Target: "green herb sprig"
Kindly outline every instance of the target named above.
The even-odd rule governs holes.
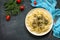
[[[9,1],[4,3],[5,11],[6,11],[6,15],[16,15],[20,12],[19,7],[21,4],[17,4],[16,1],[17,0],[9,0]]]

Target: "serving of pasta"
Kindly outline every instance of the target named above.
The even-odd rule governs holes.
[[[51,14],[46,10],[42,8],[36,8],[34,9],[33,9],[29,12],[28,13],[25,20],[26,27],[30,33],[35,34],[33,35],[41,36],[47,34],[51,29],[53,24],[53,20]]]

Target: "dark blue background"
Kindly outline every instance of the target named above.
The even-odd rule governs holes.
[[[53,36],[52,31],[52,30],[46,35],[41,37],[37,37],[29,33],[26,28],[24,22],[25,24],[25,19],[26,15],[28,12],[29,11],[34,7],[31,7],[30,2],[31,4],[30,0],[24,0],[23,5],[25,5],[25,10],[20,13],[20,14],[16,16],[12,16],[10,21],[8,23],[5,19],[5,18],[4,6],[3,5],[5,1],[8,1],[6,0],[0,0],[0,40],[60,40],[60,39],[57,38]],[[56,5],[56,8],[60,8],[60,0],[56,0],[58,1],[57,7]]]

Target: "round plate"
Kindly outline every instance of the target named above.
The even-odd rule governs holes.
[[[25,19],[25,24],[28,31],[32,34],[37,36],[41,36],[46,35],[49,31],[50,33],[51,28],[52,30],[53,23],[53,19],[51,14],[46,10],[42,8],[35,8],[30,11],[28,13]],[[50,15],[49,17],[51,17],[52,21],[52,22],[49,28],[46,32],[40,33],[39,34],[30,30],[30,28],[27,23],[27,17],[33,13],[31,12],[36,12],[37,11],[44,11],[44,13],[46,13]]]

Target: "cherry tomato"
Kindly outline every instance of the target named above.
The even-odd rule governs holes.
[[[21,0],[16,0],[16,1],[19,5],[21,2]]]
[[[38,4],[36,3],[38,2],[34,1],[34,5]]]
[[[20,5],[20,10],[23,11],[24,9],[24,5],[22,5],[21,7]]]
[[[9,16],[11,15],[7,15],[6,17],[6,21],[9,21],[11,17]]]

